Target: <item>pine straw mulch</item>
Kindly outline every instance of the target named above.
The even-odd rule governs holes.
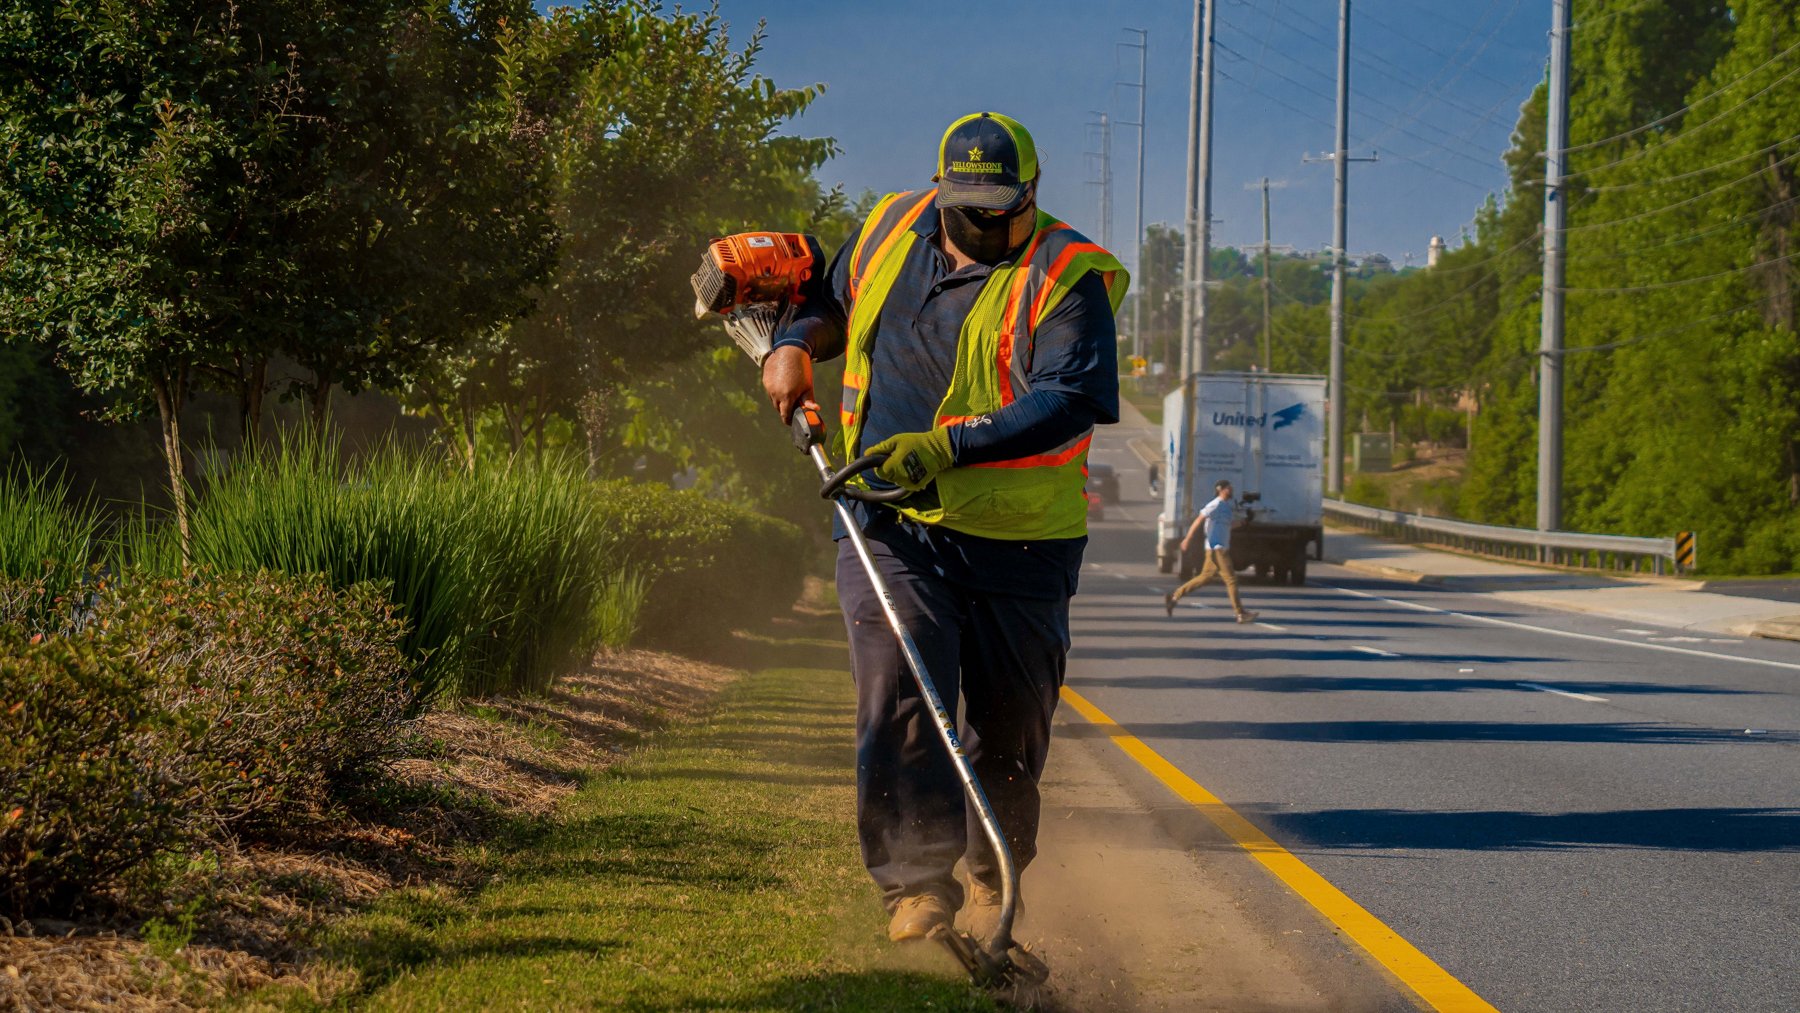
[[[170,871],[162,907],[82,924],[46,920],[15,925],[0,919],[0,1010],[177,1010],[210,1008],[272,987],[273,1002],[302,995],[322,1003],[356,986],[354,971],[318,960],[310,942],[328,921],[401,887],[435,885],[454,890],[472,889],[486,874],[473,846],[494,838],[504,827],[553,820],[559,802],[654,728],[692,717],[740,671],[655,651],[602,651],[584,672],[561,681],[550,695],[533,699],[492,698],[426,714],[418,721],[422,749],[390,766],[363,797],[254,842],[229,842],[188,858],[188,868]]]

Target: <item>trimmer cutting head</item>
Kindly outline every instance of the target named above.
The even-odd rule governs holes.
[[[1043,984],[1049,977],[1049,968],[1043,961],[1019,944],[1009,941],[1007,949],[999,954],[993,953],[967,932],[940,925],[931,932],[929,938],[944,946],[966,969],[976,986],[992,989],[1024,988],[1031,989]]]

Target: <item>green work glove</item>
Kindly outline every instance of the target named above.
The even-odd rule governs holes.
[[[871,454],[888,454],[888,459],[874,472],[882,479],[913,492],[923,490],[939,473],[953,466],[953,453],[947,428],[937,428],[930,431],[898,434],[869,449]]]

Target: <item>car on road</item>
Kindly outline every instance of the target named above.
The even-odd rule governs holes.
[[[1091,462],[1088,465],[1088,487],[1098,494],[1105,503],[1116,504],[1120,502],[1120,486],[1116,471],[1110,464]]]

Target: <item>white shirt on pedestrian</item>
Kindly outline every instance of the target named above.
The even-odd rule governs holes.
[[[1205,519],[1203,531],[1205,549],[1209,550],[1218,549],[1229,549],[1230,535],[1235,509],[1231,500],[1222,495],[1209,502],[1200,512]]]

